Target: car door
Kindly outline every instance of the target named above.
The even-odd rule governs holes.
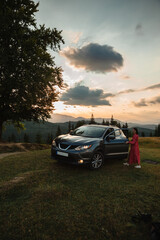
[[[111,156],[124,155],[128,153],[128,144],[126,144],[127,139],[123,133],[120,129],[115,129],[115,130],[112,128],[113,131],[111,132],[106,136],[104,140],[105,150],[105,155],[106,157]]]

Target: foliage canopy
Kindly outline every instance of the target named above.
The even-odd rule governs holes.
[[[4,122],[9,120],[13,122],[17,122],[25,120],[35,120],[33,121],[44,120],[50,117],[50,114],[54,108],[53,102],[57,101],[58,94],[57,87],[61,89],[64,85],[62,77],[62,68],[55,65],[54,59],[47,50],[50,48],[55,51],[60,50],[60,44],[64,42],[60,32],[55,28],[53,29],[47,28],[43,25],[37,26],[35,14],[38,10],[38,2],[37,5],[34,1],[28,0],[1,0],[0,3],[0,135],[1,137],[2,125]]]

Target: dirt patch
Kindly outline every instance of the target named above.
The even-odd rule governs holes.
[[[27,179],[31,177],[36,173],[37,175],[37,173],[46,172],[46,168],[45,170],[39,170],[32,172],[32,171],[24,173],[20,176],[17,176],[10,180],[5,182],[1,183],[0,188],[0,194],[1,192],[1,191],[5,191],[10,189],[19,184],[23,182]]]
[[[2,191],[6,191],[10,189],[20,183],[24,181],[26,178],[25,176],[19,176],[21,177],[16,177],[11,180],[4,183],[0,186],[0,193]]]
[[[153,160],[149,159],[145,159],[142,161],[150,164],[154,164],[155,165],[160,164],[160,162]]]
[[[29,172],[25,173],[21,176],[15,177],[12,179],[8,181],[3,183],[0,187],[0,190],[4,189],[2,190],[8,190],[15,186],[16,185],[20,183],[24,182],[24,180],[28,177],[32,176],[33,173],[32,172]]]
[[[24,177],[15,177],[15,178],[8,182],[8,184],[13,184],[18,183],[24,180],[26,178]]]
[[[11,153],[0,153],[0,159],[5,158],[3,157],[7,157],[13,155],[23,153],[21,152],[13,152]]]
[[[0,143],[0,153],[4,153],[19,152],[23,152],[36,150],[40,150],[49,149],[50,147],[50,145],[44,144],[28,143]]]

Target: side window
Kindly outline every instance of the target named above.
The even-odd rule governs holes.
[[[114,136],[115,136],[115,132],[113,128],[110,128],[110,132],[111,134],[109,135]]]
[[[110,134],[111,132],[112,134],[111,135],[115,136],[115,133],[113,128],[108,128],[105,134],[104,138],[106,138],[106,136]]]
[[[118,128],[115,132],[115,136],[118,137],[122,134],[121,133],[119,129]]]

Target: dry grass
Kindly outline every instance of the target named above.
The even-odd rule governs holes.
[[[152,148],[156,148],[160,149],[160,137],[140,137],[139,139],[139,143],[140,147],[149,148],[147,147]]]
[[[131,216],[136,214],[138,208],[143,212],[147,212],[152,214],[153,220],[160,221],[160,165],[153,165],[142,162],[142,169],[138,169],[123,166],[122,161],[117,160],[107,161],[99,171],[91,171],[86,168],[60,164],[50,159],[50,150],[39,151],[27,152],[21,154],[8,157],[0,160],[1,167],[0,170],[0,238],[2,240],[36,240],[73,240],[98,240],[150,240],[150,223],[147,224],[142,222],[135,224],[131,221]],[[147,146],[140,149],[142,161],[147,157],[154,160],[160,158],[160,149],[155,147],[154,156],[152,150],[147,142]],[[153,143],[151,139],[151,146]]]

